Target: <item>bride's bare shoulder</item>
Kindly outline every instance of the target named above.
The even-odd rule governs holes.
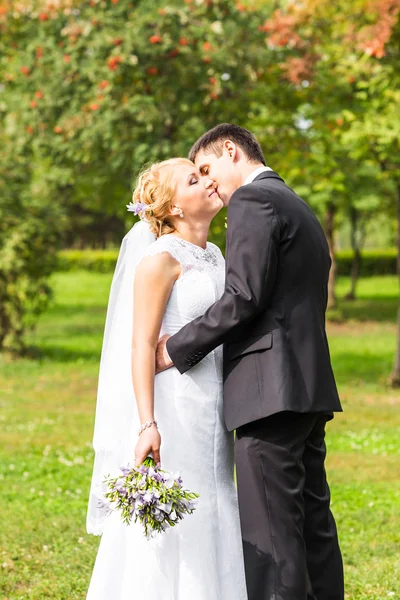
[[[168,280],[175,280],[179,277],[181,268],[178,260],[167,250],[160,248],[160,251],[152,253],[151,252],[144,256],[138,265],[136,270],[135,279],[139,279],[143,281],[149,281],[156,280],[160,282]]]

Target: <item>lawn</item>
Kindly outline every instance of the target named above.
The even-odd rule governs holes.
[[[85,597],[99,539],[85,533],[86,504],[93,457],[91,446],[95,404],[96,382],[110,275],[84,272],[71,272],[54,275],[55,297],[53,305],[41,319],[37,332],[30,337],[31,358],[12,361],[3,357],[0,372],[0,394],[2,442],[0,450],[0,505],[2,525],[0,529],[0,597],[8,600],[31,599],[75,600]],[[360,282],[358,300],[353,303],[341,302],[341,309],[347,320],[341,324],[333,323],[328,326],[332,358],[344,409],[328,426],[328,470],[333,500],[332,507],[337,519],[346,572],[346,597],[350,600],[368,600],[400,599],[400,393],[386,387],[395,348],[395,322],[398,287],[394,277],[368,279]],[[342,298],[348,289],[349,280],[341,279],[337,287]]]

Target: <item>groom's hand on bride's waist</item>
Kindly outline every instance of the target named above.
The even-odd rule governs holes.
[[[159,373],[173,366],[173,363],[169,355],[166,347],[166,343],[170,336],[168,335],[163,335],[159,340],[158,345],[156,351],[156,373]]]

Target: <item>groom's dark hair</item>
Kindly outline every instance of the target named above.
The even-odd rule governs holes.
[[[202,135],[195,143],[192,147],[189,153],[189,158],[193,163],[199,151],[203,151],[207,154],[216,154],[219,158],[222,154],[224,141],[229,139],[240,147],[246,156],[249,162],[266,164],[265,159],[260,144],[254,135],[249,131],[237,125],[227,123],[223,123],[216,126]]]

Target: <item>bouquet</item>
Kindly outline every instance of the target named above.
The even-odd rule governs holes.
[[[120,467],[121,475],[114,478],[108,476],[104,481],[109,489],[104,495],[109,504],[110,508],[121,511],[122,521],[129,525],[132,521],[140,523],[143,527],[145,537],[149,539],[175,525],[187,514],[192,514],[196,507],[198,494],[183,489],[183,484],[181,476],[174,476],[158,467],[152,457],[147,457],[139,467]]]

